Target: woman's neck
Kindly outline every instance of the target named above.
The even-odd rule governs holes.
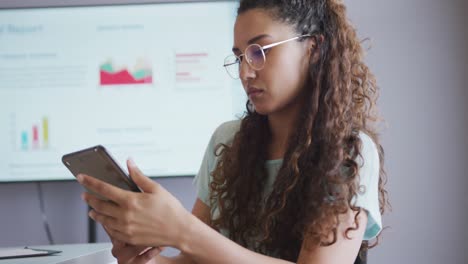
[[[300,105],[298,104],[294,104],[281,111],[268,115],[268,120],[269,126],[271,133],[271,140],[268,147],[268,159],[270,160],[279,159],[283,158],[288,146],[288,143],[290,136],[294,131],[296,127]]]

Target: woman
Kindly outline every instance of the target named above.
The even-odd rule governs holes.
[[[132,193],[121,190],[83,175],[78,178],[82,184],[108,198],[113,202],[104,202],[89,194],[84,194],[83,198],[93,209],[89,216],[103,224],[113,242],[113,254],[123,263],[353,263],[360,249],[367,247],[367,241],[376,237],[382,229],[381,216],[387,204],[386,192],[384,188],[383,152],[371,123],[377,120],[374,109],[377,98],[377,88],[374,78],[363,61],[363,52],[355,31],[346,19],[345,6],[338,0],[283,1],[279,0],[242,0],[240,4],[234,30],[233,56],[226,58],[225,67],[233,78],[239,77],[248,96],[247,113],[241,120],[224,123],[214,133],[209,144],[200,170],[194,181],[197,188],[198,198],[190,214],[178,201],[158,184],[145,177],[130,160],[127,165],[132,178],[144,193]],[[164,245],[180,249],[181,254],[173,259],[157,256]]]

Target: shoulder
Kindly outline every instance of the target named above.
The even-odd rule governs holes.
[[[368,218],[365,232],[363,240],[369,240],[375,238],[382,229],[382,221],[380,212],[379,191],[380,168],[380,164],[378,147],[370,135],[360,131],[359,136],[362,142],[361,146],[360,155],[357,157],[359,169],[359,185],[360,190],[357,194],[353,203],[357,206],[366,210]]]
[[[229,144],[233,139],[236,133],[240,130],[241,120],[231,120],[233,121],[228,121],[223,123],[217,127],[217,128],[213,134],[212,138],[212,142],[216,145],[221,143],[224,144]]]
[[[379,154],[377,146],[373,139],[367,134],[364,132],[360,131],[359,133],[359,137],[362,143],[360,151],[360,155],[364,162],[375,163],[375,162],[379,163]],[[363,165],[365,164],[361,164],[361,166]]]

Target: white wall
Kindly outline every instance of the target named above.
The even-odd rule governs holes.
[[[467,2],[462,0],[445,1],[431,0],[362,0],[358,2],[348,1],[350,16],[357,26],[360,36],[372,38],[372,48],[369,53],[368,61],[377,77],[382,91],[380,102],[381,111],[388,124],[383,136],[383,142],[386,152],[386,165],[389,181],[387,185],[394,211],[385,217],[385,224],[391,227],[384,232],[382,245],[370,251],[369,263],[468,263],[468,231],[465,226],[468,219],[468,198],[465,193],[468,182],[467,172],[468,150],[467,88],[468,39],[465,26],[468,22],[466,16]]]
[[[372,38],[372,48],[369,53],[368,61],[378,79],[382,92],[379,104],[388,125],[383,134],[383,142],[386,152],[386,165],[389,181],[387,186],[394,210],[384,218],[385,224],[392,228],[385,231],[381,245],[370,251],[369,263],[390,264],[398,263],[453,264],[468,263],[468,230],[465,225],[468,221],[468,198],[464,192],[468,184],[467,170],[468,156],[468,111],[467,107],[468,93],[465,85],[468,81],[468,31],[465,26],[468,22],[465,15],[468,10],[468,3],[463,0],[444,1],[440,0],[367,0],[353,1],[347,0],[350,16],[357,26],[360,36]],[[47,243],[38,206],[36,187],[33,183],[0,185],[0,246],[9,246]],[[56,243],[77,243],[86,241],[86,208],[79,198],[81,188],[75,182],[43,183],[47,211]],[[191,207],[195,195],[189,178],[161,179],[162,184],[179,198],[187,208]],[[101,231],[99,241],[107,240]]]

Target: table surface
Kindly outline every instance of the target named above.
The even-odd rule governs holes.
[[[117,263],[116,259],[111,254],[112,243],[95,243],[91,244],[72,244],[58,245],[36,246],[28,246],[32,248],[51,250],[59,250],[63,252],[57,254],[48,256],[32,257],[6,259],[0,260],[0,264],[50,264],[60,263],[63,264],[69,264],[100,263],[104,264]]]

